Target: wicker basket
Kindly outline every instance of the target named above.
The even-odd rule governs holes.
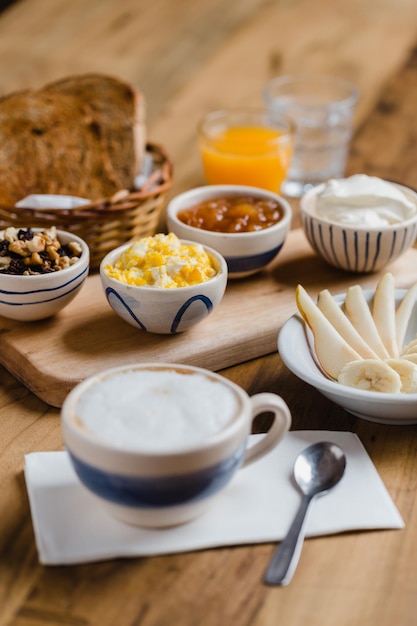
[[[89,246],[91,257],[91,268],[97,268],[107,252],[122,244],[136,239],[154,234],[156,229],[161,211],[165,203],[165,196],[172,183],[172,164],[162,147],[152,144],[147,144],[146,149],[153,159],[153,171],[141,189],[135,191],[121,190],[109,198],[100,199],[83,206],[71,209],[59,209],[55,208],[39,209],[8,207],[0,206],[0,229],[12,226],[25,228],[30,227],[47,228],[55,225],[58,229],[69,231],[83,238]]]

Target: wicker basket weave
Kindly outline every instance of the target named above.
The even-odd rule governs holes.
[[[0,229],[12,226],[23,228],[33,227],[48,228],[54,226],[62,230],[66,230],[83,238],[89,246],[91,258],[91,268],[97,268],[105,255],[115,247],[136,239],[154,234],[156,229],[161,211],[165,203],[165,196],[172,183],[172,164],[162,146],[147,143],[146,150],[153,160],[153,170],[146,182],[140,189],[135,191],[121,190],[109,198],[100,199],[79,207],[70,209],[60,209],[56,208],[40,209],[9,207],[0,206]]]

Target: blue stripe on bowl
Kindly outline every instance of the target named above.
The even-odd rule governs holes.
[[[139,319],[135,314],[131,307],[127,304],[123,298],[115,289],[111,287],[107,287],[105,291],[107,300],[112,308],[117,312],[117,302],[119,302],[121,307],[125,309],[130,316],[141,329],[145,331],[147,330],[145,326]]]
[[[62,288],[72,284],[80,278],[87,274],[89,270],[88,266],[81,272],[76,276],[70,280],[57,286],[49,288],[37,289],[28,290],[24,291],[12,291],[8,290],[0,289],[0,293],[11,295],[27,295],[55,291]],[[1,273],[0,276],[1,279]]]
[[[338,267],[342,267],[338,258],[338,253],[335,248],[334,239],[334,231],[333,226],[329,226],[329,240],[326,242],[323,229],[321,224],[317,225],[317,233],[314,226],[314,221],[310,219],[304,218],[304,224],[307,236],[313,248],[319,253],[320,253],[327,262]]]
[[[397,233],[395,232],[394,231],[393,235],[390,252],[390,256],[391,258],[393,254],[395,249],[395,245],[397,237]],[[403,248],[406,240],[406,231],[404,232],[403,241],[403,246],[402,246]]]
[[[183,317],[195,301],[196,302],[201,301],[206,308],[208,314],[213,310],[213,303],[208,297],[203,294],[198,294],[189,298],[184,302],[176,313],[171,325],[170,334],[176,334]],[[119,303],[121,308],[125,310],[132,319],[143,331],[147,331],[145,324],[139,319],[133,310],[121,295],[112,287],[107,287],[105,291],[107,299],[110,305],[117,312],[118,307],[117,303]],[[140,303],[134,299],[132,301],[136,306]],[[200,313],[197,317],[201,317]]]
[[[347,268],[351,270],[351,265],[350,261],[348,248],[347,241],[347,236],[346,231],[342,231],[343,243],[343,251]],[[337,258],[338,263],[339,265],[339,262]]]
[[[260,254],[249,256],[243,256],[229,257],[225,255],[225,259],[230,273],[237,273],[251,271],[259,269],[265,266],[274,259],[281,249],[283,245],[282,242],[279,246]]]
[[[369,266],[369,270],[372,271],[374,270],[377,263],[378,262],[381,251],[381,240],[382,234],[380,231],[377,236],[376,243],[374,251],[374,256]],[[364,269],[368,269],[368,255],[366,255],[364,261],[363,265]],[[395,233],[391,233],[392,236]]]
[[[70,280],[57,286],[48,288],[19,291],[0,289],[0,294],[16,296],[31,295],[52,292],[62,289],[70,285],[73,285],[75,281],[79,281],[80,278],[84,278],[89,271],[89,267],[87,267],[76,276]],[[1,272],[0,274],[0,282],[1,280]],[[72,290],[68,291],[69,294]]]
[[[14,295],[19,296],[19,300],[20,301],[16,302],[0,299],[0,304],[4,304],[10,306],[17,307],[21,306],[42,304],[58,300],[67,296],[72,293],[80,287],[84,279],[83,279],[66,291],[55,296],[48,298],[44,297],[38,300],[28,300],[22,301],[21,298],[22,294],[18,292],[11,294]],[[33,295],[47,291],[53,291],[52,289],[50,290],[43,290],[28,292],[26,292],[26,295]],[[61,290],[63,286],[59,286],[61,287],[55,288]],[[69,281],[67,284],[73,283],[73,281]],[[1,291],[0,289],[0,293],[4,293]]]
[[[201,301],[205,306],[207,310],[207,315],[211,312],[213,308],[213,304],[211,300],[206,295],[199,294],[190,298],[181,306],[176,315],[173,321],[171,328],[171,333],[174,334],[176,333],[179,326],[184,315],[192,304],[195,302]]]
[[[196,502],[216,493],[229,482],[235,472],[239,467],[242,461],[246,444],[242,444],[232,456],[218,464],[191,474],[153,478],[140,478],[115,474],[97,469],[86,463],[70,452],[70,457],[75,470],[81,482],[92,492],[103,499],[124,506],[146,508],[158,508],[174,506]]]

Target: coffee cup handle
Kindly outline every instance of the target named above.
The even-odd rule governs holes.
[[[285,401],[278,395],[271,393],[260,393],[250,397],[252,408],[252,423],[256,416],[263,412],[270,412],[274,413],[274,420],[271,427],[263,437],[256,443],[247,449],[243,461],[242,467],[243,467],[255,461],[274,448],[290,428],[291,424],[291,413]]]

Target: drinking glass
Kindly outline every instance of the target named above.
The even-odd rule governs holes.
[[[294,124],[287,116],[274,113],[273,119],[266,109],[231,109],[214,111],[206,115],[199,125],[198,132],[200,150],[204,174],[208,184],[236,184],[253,186],[279,193],[288,169],[293,148]]]
[[[299,197],[311,187],[333,178],[343,178],[352,134],[354,110],[358,99],[358,91],[354,85],[340,78],[320,75],[285,75],[272,80],[264,87],[263,98],[272,118],[285,114],[291,117],[295,123],[296,129],[293,156],[282,189],[283,193],[291,197]]]

